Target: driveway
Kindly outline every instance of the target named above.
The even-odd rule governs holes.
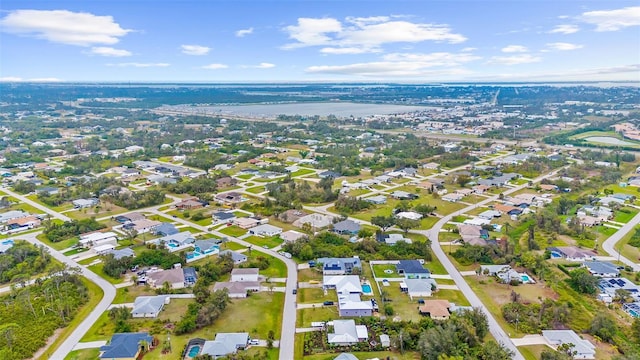
[[[542,335],[525,335],[524,337],[520,338],[511,338],[511,340],[516,346],[537,345],[549,345]]]

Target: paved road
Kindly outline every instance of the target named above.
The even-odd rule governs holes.
[[[80,269],[80,273],[88,279],[98,285],[104,291],[104,296],[98,304],[88,316],[84,319],[55,351],[52,355],[47,350],[44,355],[51,360],[63,360],[69,352],[71,352],[85,334],[98,319],[108,308],[114,299],[116,294],[116,290],[114,286],[93,272],[82,266],[63,254],[36,239],[39,232],[16,236],[15,238],[25,240],[36,245],[44,245],[55,259],[71,267]]]
[[[479,308],[484,312],[488,320],[491,334],[493,335],[497,342],[514,352],[513,360],[524,360],[524,358],[507,334],[500,326],[493,316],[464,279],[461,273],[455,267],[446,255],[441,246],[438,240],[439,233],[442,227],[454,217],[470,211],[475,208],[499,199],[497,195],[487,199],[441,218],[430,230],[416,230],[412,231],[426,236],[431,240],[432,248],[434,253],[451,276],[455,283],[469,301],[471,306]],[[527,187],[527,183],[504,191],[504,196]],[[536,183],[546,178],[554,176],[558,171],[555,171],[546,175],[534,179],[533,182]]]
[[[623,226],[606,240],[602,245],[602,248],[612,257],[618,259],[625,264],[632,267],[634,271],[640,271],[640,264],[636,263],[632,260],[628,259],[620,254],[615,248],[616,244],[626,235],[636,227],[640,222],[640,212],[626,224]]]
[[[180,218],[174,218],[156,209],[150,212],[164,217],[173,221],[181,223],[205,232],[210,233],[222,238],[226,238],[232,241],[247,247],[251,247],[252,251],[256,251],[264,253],[277,258],[285,263],[287,268],[287,278],[283,314],[283,318],[281,332],[279,358],[281,360],[289,360],[294,359],[294,347],[296,323],[296,295],[293,294],[293,289],[297,288],[297,280],[298,276],[297,269],[297,264],[292,259],[288,259],[272,250],[259,247],[240,239],[215,231],[209,231],[207,227],[198,225]]]
[[[48,207],[42,205],[22,195],[16,193],[6,188],[0,188],[0,192],[1,191],[19,200],[40,210],[48,214],[52,217],[64,221],[69,221],[72,219],[68,217],[48,208]]]

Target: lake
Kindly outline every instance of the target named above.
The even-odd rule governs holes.
[[[606,144],[610,145],[629,146],[634,146],[638,144],[621,140],[617,138],[612,137],[600,136],[592,136],[594,137],[588,137],[584,139],[589,142],[590,142]]]

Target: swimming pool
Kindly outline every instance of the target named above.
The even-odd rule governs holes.
[[[363,283],[362,288],[363,293],[371,293],[372,291],[372,289],[370,285],[368,284],[364,284]]]
[[[200,346],[196,345],[189,350],[188,355],[189,357],[193,358],[197,356],[199,354],[200,350]]]
[[[521,275],[521,278],[522,282],[526,283],[530,282],[530,279],[528,275]]]

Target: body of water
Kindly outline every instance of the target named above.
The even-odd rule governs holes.
[[[629,146],[633,146],[638,144],[622,140],[619,139],[614,137],[600,136],[594,136],[592,137],[588,137],[584,139],[589,142],[590,142],[606,144],[610,145]]]

